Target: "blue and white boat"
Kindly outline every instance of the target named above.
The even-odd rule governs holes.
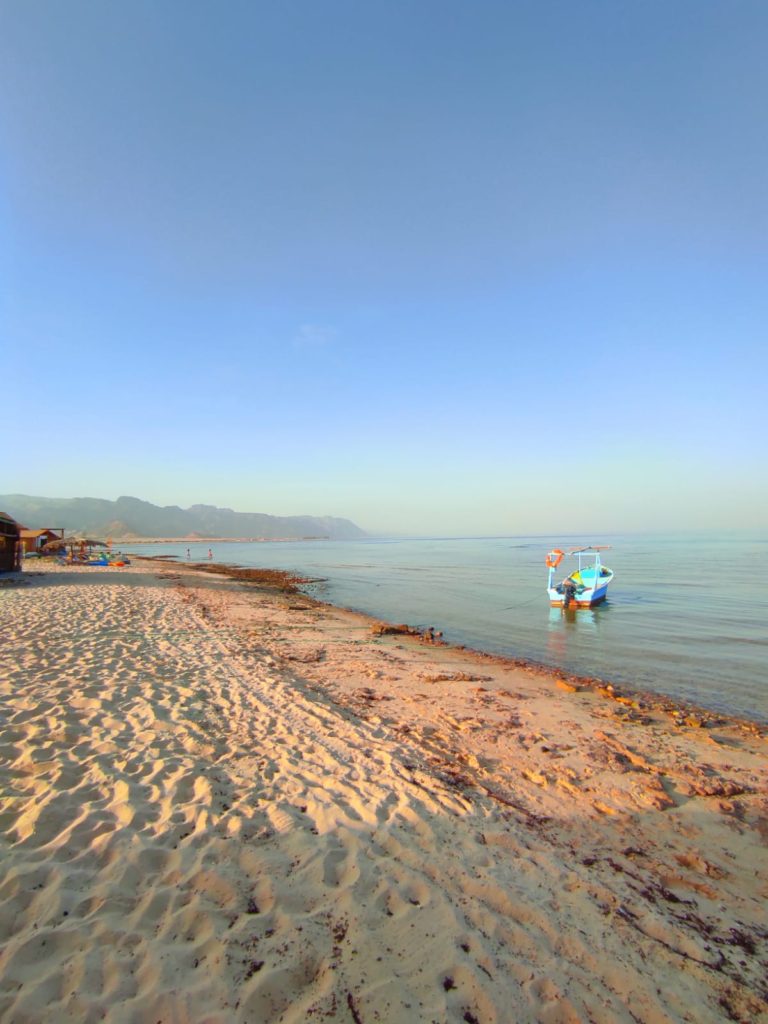
[[[571,549],[568,553],[568,557],[575,557],[578,561],[578,568],[559,583],[553,584],[555,572],[566,554],[562,549],[554,549],[547,554],[548,580],[547,588],[551,606],[582,608],[589,608],[602,602],[606,599],[608,587],[614,576],[613,571],[602,564],[600,553],[611,546],[603,545]]]

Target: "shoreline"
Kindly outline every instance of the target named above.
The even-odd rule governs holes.
[[[0,590],[0,834],[6,875],[0,881],[0,1018],[48,1024],[85,1021],[239,1024],[282,1019],[285,1024],[327,1019],[412,1024],[452,1021],[485,1024],[640,1024],[768,1021],[768,992],[765,988],[768,809],[765,736],[736,721],[694,727],[655,709],[572,684],[554,673],[409,635],[373,631],[379,620],[305,596],[286,576],[268,580],[140,557],[121,569],[35,565]]]
[[[662,712],[674,718],[682,716],[697,719],[691,727],[702,728],[727,722],[761,736],[768,736],[768,722],[759,717],[754,719],[709,708],[697,702],[595,676],[582,675],[557,666],[529,659],[487,651],[441,638],[435,644],[501,665],[537,672],[580,690],[586,689],[618,702],[631,701],[639,707]],[[152,556],[129,555],[138,562],[161,563],[204,573],[218,573],[243,582],[269,586],[301,595],[318,606],[334,609],[360,617],[374,625],[395,626],[399,625],[362,611],[315,597],[301,588],[324,580],[311,578],[288,570],[259,568],[212,562],[177,561],[175,555]]]

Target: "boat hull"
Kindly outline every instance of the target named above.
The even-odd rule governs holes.
[[[585,592],[576,597],[571,598],[569,604],[569,608],[586,608],[593,607],[605,601],[607,596],[607,584],[592,594]],[[564,596],[552,588],[549,592],[551,607],[564,607]]]
[[[607,596],[608,587],[613,577],[612,573],[608,576],[603,578],[597,587],[587,587],[572,595],[568,605],[569,608],[586,608],[593,607],[605,601]],[[565,594],[550,586],[548,592],[551,607],[563,607],[565,603]]]

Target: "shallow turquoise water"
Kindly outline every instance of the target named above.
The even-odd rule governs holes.
[[[126,545],[138,554],[175,554],[183,560],[188,546],[193,560],[204,560],[210,545],[214,561],[249,566],[286,568],[328,580],[311,588],[317,597],[387,619],[442,629],[450,641],[689,700],[713,709],[768,721],[768,535],[712,535],[580,537],[326,541],[254,543]],[[544,556],[552,546],[568,547],[592,542],[612,543],[603,560],[616,574],[604,606],[565,613],[548,605]]]

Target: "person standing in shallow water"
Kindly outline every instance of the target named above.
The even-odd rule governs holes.
[[[211,560],[212,558],[212,551],[209,547],[208,552],[208,559]]]
[[[190,560],[191,557],[189,548],[187,548],[186,551],[186,559],[189,560]]]

